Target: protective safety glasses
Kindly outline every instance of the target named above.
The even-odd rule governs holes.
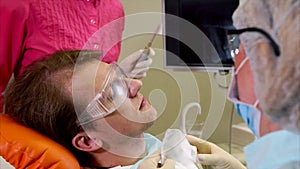
[[[279,46],[271,36],[265,31],[259,28],[253,27],[248,27],[250,28],[238,29],[227,30],[228,37],[228,41],[229,49],[231,53],[231,56],[234,57],[238,53],[239,41],[238,35],[239,35],[245,32],[257,32],[263,35],[264,35],[265,38],[267,38],[270,44],[273,49],[276,56],[279,57],[280,55],[280,50]]]
[[[101,88],[91,102],[90,102],[81,115],[79,119],[80,124],[86,124],[93,121],[106,116],[112,113],[113,112],[124,102],[128,95],[128,88],[125,79],[127,77],[126,75],[118,65],[114,63],[110,65],[110,69],[107,75]]]

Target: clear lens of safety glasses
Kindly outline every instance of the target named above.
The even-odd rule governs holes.
[[[117,64],[112,64],[104,82],[100,90],[94,98],[88,105],[84,111],[81,115],[79,119],[80,124],[85,124],[93,121],[108,115],[113,112],[124,102],[127,97],[128,93],[128,88],[125,80],[126,76],[121,69]]]
[[[240,41],[238,35],[227,35],[229,50],[232,58],[234,59],[237,54],[239,53],[239,49]]]

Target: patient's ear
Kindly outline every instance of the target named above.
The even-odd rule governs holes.
[[[97,141],[91,138],[84,132],[79,132],[81,133],[75,134],[77,135],[73,137],[72,142],[73,146],[78,149],[83,151],[87,151],[88,152],[97,150],[101,148],[102,146],[102,142],[98,140]]]

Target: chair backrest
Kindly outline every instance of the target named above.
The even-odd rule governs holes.
[[[60,169],[80,169],[80,166],[77,160],[73,154],[65,148],[59,144],[45,136],[25,126],[18,123],[8,116],[8,115],[2,114],[0,116],[0,155],[9,163],[16,168],[20,169],[24,168],[33,169],[39,168]]]

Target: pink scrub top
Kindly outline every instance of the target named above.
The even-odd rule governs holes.
[[[3,97],[2,93],[5,89],[9,80],[13,74],[16,76],[24,71],[24,68],[36,60],[40,59],[47,54],[51,54],[58,50],[79,50],[83,49],[98,50],[104,53],[102,60],[105,62],[110,63],[118,60],[120,52],[122,33],[124,26],[124,12],[122,4],[119,0],[27,0],[15,0],[13,1],[5,0],[0,2],[0,78],[0,112],[2,112],[3,101]],[[108,28],[97,33],[104,27]]]

